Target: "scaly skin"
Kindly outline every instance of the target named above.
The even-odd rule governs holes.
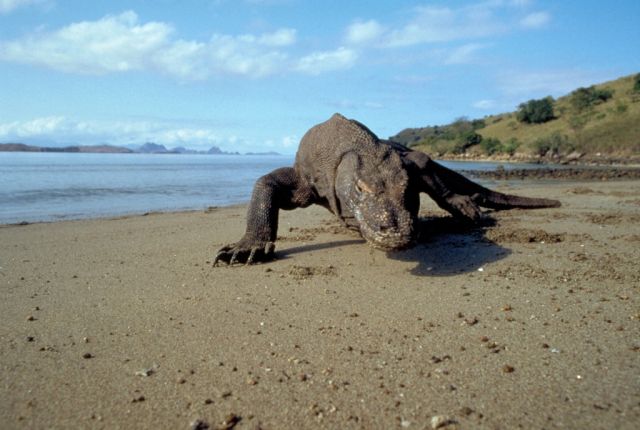
[[[238,242],[221,248],[214,259],[214,265],[223,262],[230,264],[250,264],[273,259],[278,225],[279,209],[290,210],[316,204],[326,207],[348,227],[359,231],[363,238],[374,247],[385,250],[401,249],[412,245],[415,234],[414,227],[419,208],[419,193],[425,192],[442,208],[457,218],[476,221],[481,217],[480,206],[498,210],[516,208],[539,208],[560,207],[560,202],[556,200],[521,197],[492,191],[433,161],[428,155],[391,142],[381,140],[362,124],[336,113],[329,120],[310,129],[301,140],[293,167],[278,169],[260,178],[256,183],[248,209],[246,233]]]

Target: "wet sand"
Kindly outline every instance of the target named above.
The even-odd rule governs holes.
[[[386,254],[369,248],[358,236],[341,228],[324,208],[282,212],[276,262],[248,267],[212,267],[210,263],[218,247],[238,239],[244,230],[244,206],[209,211],[0,227],[0,328],[2,379],[0,394],[1,428],[172,428],[298,429],[302,428],[389,429],[638,428],[640,416],[640,180],[618,182],[537,182],[497,183],[501,191],[561,199],[562,208],[490,213],[495,222],[471,229],[453,223],[428,200],[423,201],[424,230],[420,244],[410,250]]]

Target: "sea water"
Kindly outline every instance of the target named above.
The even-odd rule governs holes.
[[[198,155],[176,154],[108,154],[0,152],[0,224],[106,217],[153,212],[192,210],[200,210],[213,206],[223,206],[244,203],[249,200],[254,183],[259,177],[279,167],[293,166],[294,155]],[[442,162],[452,169],[493,170],[498,163]]]

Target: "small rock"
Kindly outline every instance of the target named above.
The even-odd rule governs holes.
[[[465,416],[470,416],[474,411],[473,409],[467,406],[461,408],[460,413]]]
[[[478,323],[480,321],[475,317],[471,318],[468,318],[463,321],[467,324],[467,325],[472,326]]]
[[[26,338],[27,342],[34,342],[35,338],[32,336],[27,336]]]
[[[27,321],[35,321],[36,319],[33,315],[29,315],[27,318]]]
[[[438,429],[453,423],[447,416],[441,415],[436,415],[431,418],[430,423],[432,429]]]
[[[141,376],[146,377],[150,376],[155,373],[155,369],[153,368],[146,368],[148,369],[143,369],[135,372],[136,377],[137,376]]]
[[[512,373],[516,370],[515,369],[513,366],[509,365],[504,365],[502,368],[503,372],[506,373]]]
[[[226,430],[230,430],[234,428],[241,420],[242,418],[239,416],[235,414],[231,413],[225,419],[222,424],[222,425],[221,429]]]
[[[197,419],[190,424],[190,429],[193,430],[207,430],[211,427],[209,425],[206,421],[199,419]]]
[[[85,359],[90,359],[94,357],[91,353],[87,352],[85,353],[84,353],[82,357]]]

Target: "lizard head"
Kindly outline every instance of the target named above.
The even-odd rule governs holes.
[[[385,250],[394,250],[406,247],[411,243],[413,236],[413,217],[407,208],[406,195],[408,184],[408,175],[398,154],[383,145],[376,147],[374,153],[358,154],[351,152],[345,155],[338,166],[335,186],[342,217],[355,219],[362,236],[373,247]]]

